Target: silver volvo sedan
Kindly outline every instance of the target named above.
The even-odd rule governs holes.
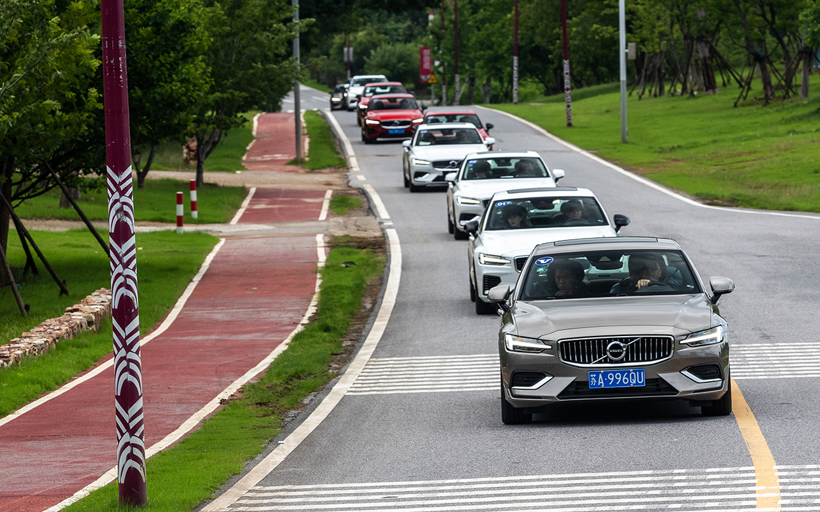
[[[690,259],[676,242],[668,239],[622,237],[557,241],[538,245],[530,255],[512,292],[507,284],[490,289],[489,299],[501,307],[502,318],[498,341],[501,366],[502,420],[506,425],[530,422],[532,413],[554,402],[632,399],[686,399],[705,415],[728,415],[732,412],[727,325],[716,308],[720,296],[734,290],[732,280],[715,276],[710,279],[711,293],[707,292]]]

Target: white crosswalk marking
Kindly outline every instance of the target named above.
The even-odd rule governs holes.
[[[347,395],[398,394],[438,392],[499,391],[499,360],[496,354],[418,357],[372,358]],[[810,351],[815,345],[811,343],[732,345],[730,351],[732,377],[737,380],[820,377],[820,354]]]
[[[481,510],[514,510],[564,512],[632,510],[670,510],[708,512],[735,512],[756,510],[756,498],[767,493],[767,489],[757,486],[753,467],[736,468],[690,469],[522,476],[424,481],[386,482],[310,485],[256,486],[231,506],[228,511],[282,511],[289,510],[358,511],[379,512],[386,511],[423,512]],[[777,467],[782,511],[820,510],[820,465]]]

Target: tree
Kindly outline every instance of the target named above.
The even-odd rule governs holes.
[[[205,161],[229,130],[242,126],[246,121],[243,114],[254,108],[270,111],[279,110],[282,100],[291,89],[297,73],[295,63],[291,55],[291,42],[295,35],[295,24],[282,22],[292,18],[291,4],[285,0],[207,0],[204,17],[212,42],[204,60],[211,72],[211,83],[207,92],[194,108],[190,131],[197,141],[197,185],[202,185]]]
[[[382,44],[366,58],[364,70],[366,74],[382,74],[386,76],[392,81],[399,81],[406,84],[414,84],[418,81],[419,63],[419,45],[414,43]]]
[[[132,143],[132,159],[137,169],[138,188],[144,188],[144,181],[150,169],[157,147],[166,140],[177,140],[182,144],[185,131],[191,123],[194,106],[201,102],[209,86],[210,79],[204,56],[210,42],[201,14],[204,10],[201,0],[126,0],[125,5],[126,40],[128,45],[130,131]],[[143,155],[147,155],[143,166]]]

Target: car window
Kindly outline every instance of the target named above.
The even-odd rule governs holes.
[[[448,129],[432,129],[420,130],[419,135],[417,136],[415,145],[419,146],[438,145],[475,144],[482,144],[482,139],[476,128],[450,128]]]
[[[491,179],[541,178],[550,176],[546,168],[541,159],[536,157],[510,158],[502,158],[490,158],[474,159],[468,160],[464,169],[461,179],[466,180]]]
[[[541,255],[533,258],[526,270],[526,275],[518,300],[547,300],[569,298],[591,298],[625,296],[697,294],[702,292],[690,266],[680,251],[631,250],[627,251],[593,251],[551,255]]]
[[[478,128],[482,128],[482,124],[477,115],[473,114],[439,114],[431,113],[426,116],[425,121],[426,124],[461,122],[472,124]]]
[[[489,217],[484,229],[493,230],[575,227],[592,226],[597,227],[609,225],[595,197],[579,197],[575,196],[561,197],[552,196],[550,197],[520,198],[512,200],[496,200],[490,206]]]
[[[374,78],[360,78],[352,80],[352,86],[363,86],[369,83],[387,82],[387,79],[381,78],[376,77]]]
[[[400,85],[392,85],[390,86],[372,86],[365,88],[364,96],[368,97],[374,95],[391,94],[407,93],[404,87]]]
[[[414,98],[398,97],[393,98],[389,97],[384,98],[375,98],[370,101],[368,105],[368,111],[388,110],[405,109],[417,109],[419,108]]]

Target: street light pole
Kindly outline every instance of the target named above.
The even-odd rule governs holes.
[[[441,105],[446,107],[447,103],[447,84],[446,65],[444,60],[442,57],[442,100]],[[446,31],[445,30],[445,13],[444,4],[442,4],[441,13],[441,19],[442,31],[441,44],[440,48],[443,50],[444,43]]]
[[[518,23],[519,19],[518,0],[515,0],[514,7],[514,32],[513,55],[513,103],[518,105]]]
[[[626,93],[626,47],[625,24],[625,0],[619,0],[619,44],[620,74],[620,96],[621,118],[621,139],[623,143],[627,143],[628,139],[627,116]]]
[[[570,77],[569,57],[568,50],[567,17],[566,0],[561,0],[562,31],[563,37],[563,58],[564,76],[565,98],[567,123],[567,127],[572,127],[572,111],[571,100]]]
[[[455,73],[454,86],[455,88],[453,105],[460,105],[459,91],[460,93],[459,70],[459,44],[458,21],[458,15],[457,0],[454,0],[454,26],[455,48]]]
[[[299,23],[299,11],[298,0],[292,0],[292,4],[294,8],[293,20],[296,26],[297,31],[293,43],[293,55],[296,63],[297,71],[297,78],[294,83],[294,107],[296,158],[297,162],[301,162],[304,158],[301,140],[301,132],[302,128],[301,123],[300,88],[300,82],[298,78],[298,73],[300,69],[300,46]]]
[[[139,317],[131,158],[123,0],[101,0],[101,14],[104,103],[111,273],[113,337],[115,383],[115,420],[117,432],[117,475],[120,505],[144,506],[147,502],[146,459],[144,441],[143,388],[141,368]]]

